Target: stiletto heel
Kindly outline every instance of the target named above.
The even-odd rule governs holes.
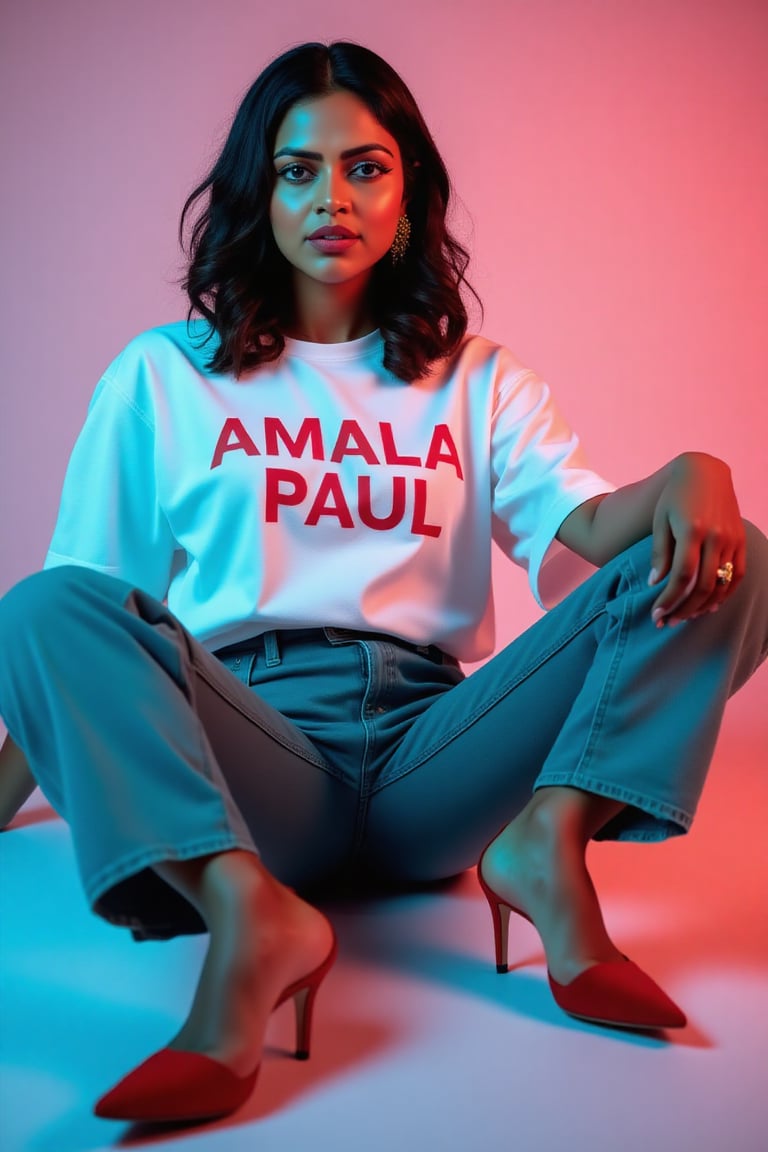
[[[623,960],[596,963],[565,985],[555,981],[548,971],[548,979],[552,995],[559,1007],[572,1016],[594,1023],[638,1029],[662,1029],[682,1027],[687,1023],[684,1013],[658,985],[626,956]],[[509,919],[512,912],[533,924],[529,915],[503,899],[489,886],[482,874],[482,862],[487,850],[486,846],[477,865],[478,882],[488,901],[493,921],[497,973],[508,973],[508,947]]]
[[[295,1058],[301,1060],[308,1060],[310,1053],[310,1039],[312,1012],[314,1000],[313,991],[310,987],[304,987],[294,997],[294,1005],[296,1025],[296,1045]]]
[[[296,1042],[295,1059],[308,1060],[310,1053],[311,1029],[315,1001],[320,984],[333,964],[337,953],[337,943],[335,934],[331,950],[326,960],[317,969],[301,980],[296,982],[285,989],[275,1005],[277,1007],[288,999],[293,997],[296,1025]]]
[[[151,1056],[126,1076],[96,1103],[94,1111],[98,1117],[155,1123],[197,1121],[217,1118],[233,1112],[246,1101],[253,1091],[260,1068],[260,1062],[250,1075],[239,1077],[222,1063],[200,1053],[164,1048]],[[337,954],[337,940],[334,932],[331,949],[325,960],[309,974],[285,988],[274,1004],[273,1011],[288,999],[293,998],[296,1020],[296,1059],[309,1058],[313,1008],[319,987],[332,966]]]
[[[503,974],[508,972],[508,939],[510,912],[515,911],[522,915],[520,911],[503,901],[487,884],[484,879],[479,864],[477,874],[480,885],[488,901],[493,921],[497,974]]]

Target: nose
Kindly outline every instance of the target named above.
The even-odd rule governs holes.
[[[332,216],[339,212],[349,212],[349,199],[342,182],[344,178],[339,174],[328,172],[323,179],[317,182],[317,197],[315,205],[316,214],[326,213]]]

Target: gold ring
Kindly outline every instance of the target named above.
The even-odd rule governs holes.
[[[718,584],[725,585],[729,584],[733,577],[733,572],[734,570],[732,562],[728,561],[716,570],[716,575]]]

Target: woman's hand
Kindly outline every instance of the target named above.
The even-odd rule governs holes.
[[[743,578],[745,566],[745,533],[728,466],[722,461],[705,453],[689,452],[678,457],[669,465],[668,476],[654,509],[652,566],[649,585],[659,584],[668,576],[665,587],[654,603],[651,617],[659,628],[665,623],[674,624],[717,609]],[[718,571],[729,571],[725,565],[732,565],[732,577],[728,582],[718,578]]]
[[[567,517],[557,533],[558,540],[598,567],[638,541],[652,533],[653,545],[649,586],[666,583],[652,606],[652,619],[660,628],[714,610],[736,588],[745,571],[745,533],[728,466],[723,461],[704,453],[687,451],[645,479],[625,485],[608,494],[587,500]],[[731,574],[730,580],[718,578],[718,571]]]

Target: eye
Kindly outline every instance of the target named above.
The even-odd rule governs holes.
[[[368,159],[360,161],[350,170],[350,174],[364,181],[368,181],[376,178],[377,176],[391,172],[392,169],[377,161]]]
[[[307,182],[312,179],[313,174],[303,163],[294,162],[279,169],[277,175],[289,183],[301,184]]]

